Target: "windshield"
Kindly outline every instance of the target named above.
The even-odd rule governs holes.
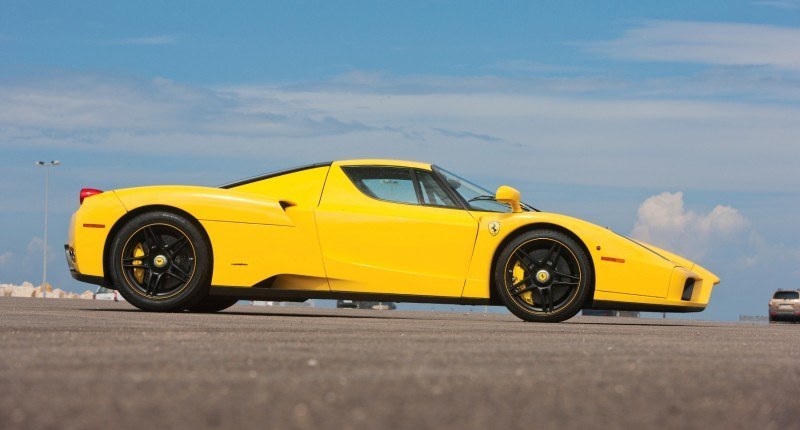
[[[471,210],[494,212],[511,212],[510,206],[504,203],[497,202],[494,198],[494,193],[442,168],[435,166],[435,171],[442,175],[453,190],[462,197],[464,201],[468,204]],[[536,210],[535,209],[521,202],[524,211]]]
[[[779,291],[775,293],[773,298],[775,299],[792,300],[800,298],[800,293],[799,293],[795,291]]]

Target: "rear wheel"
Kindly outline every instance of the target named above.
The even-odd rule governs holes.
[[[112,241],[109,258],[112,280],[125,299],[140,309],[150,311],[179,311],[195,305],[208,295],[211,275],[211,249],[204,236],[197,226],[183,216],[163,211],[153,211],[136,216],[123,226]]]
[[[501,251],[495,271],[495,285],[502,300],[509,310],[523,320],[535,322],[559,322],[571,318],[582,308],[590,290],[592,270],[585,252],[574,239],[558,231],[541,229],[524,232],[514,239]]]
[[[239,301],[237,298],[233,298],[216,296],[207,296],[199,302],[191,306],[187,307],[187,310],[191,312],[204,313],[212,313],[224,310],[232,306]]]

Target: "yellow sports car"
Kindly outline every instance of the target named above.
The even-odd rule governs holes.
[[[313,298],[408,302],[503,305],[525,321],[556,322],[572,318],[581,308],[682,312],[703,311],[719,278],[691,261],[579,219],[537,210],[521,202],[518,190],[501,185],[494,194],[454,174],[431,164],[389,160],[351,160],[316,164],[255,177],[215,188],[190,186],[155,186],[107,191],[81,189],[81,206],[72,216],[66,254],[73,278],[117,289],[126,300],[143,310],[214,312],[229,307],[240,299],[302,301]]]

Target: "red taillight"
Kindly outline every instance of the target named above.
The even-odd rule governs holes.
[[[86,198],[90,197],[94,195],[100,194],[104,191],[101,190],[89,188],[83,188],[80,192],[80,199],[79,197],[80,204],[82,204]]]

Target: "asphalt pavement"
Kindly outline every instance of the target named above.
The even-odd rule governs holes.
[[[800,325],[725,323],[627,318],[579,317],[560,324],[527,324],[505,314],[380,311],[236,306],[220,314],[145,313],[123,303],[80,300],[36,299],[0,297],[0,429],[195,428],[332,429],[565,429],[569,428],[766,429],[800,428]]]

